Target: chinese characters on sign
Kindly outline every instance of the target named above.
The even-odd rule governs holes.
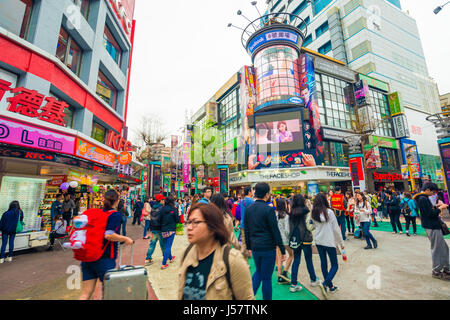
[[[6,99],[9,102],[8,111],[21,114],[28,117],[37,118],[40,120],[45,121],[57,125],[66,126],[64,110],[69,107],[65,102],[59,101],[52,97],[46,97],[35,90],[31,90],[22,87],[16,88],[10,88],[11,83],[0,79],[0,101],[7,91],[16,94],[12,97]],[[46,104],[42,106],[42,105],[45,100]]]

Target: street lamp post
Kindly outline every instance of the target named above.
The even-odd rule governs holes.
[[[443,8],[445,6],[450,3],[450,1],[449,1],[444,4],[435,8],[433,12],[436,14],[438,14]]]

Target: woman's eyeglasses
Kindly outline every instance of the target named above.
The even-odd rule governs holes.
[[[186,225],[188,228],[191,224],[193,228],[195,228],[201,223],[206,223],[206,221],[196,220],[192,221],[188,220],[187,222],[186,220]]]

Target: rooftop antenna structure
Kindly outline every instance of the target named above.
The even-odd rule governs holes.
[[[251,34],[247,31],[241,28],[236,26],[231,23],[230,23],[226,26],[229,27],[233,27],[243,31],[244,32],[245,32],[249,35]]]
[[[245,16],[243,15],[241,10],[238,10],[237,12],[237,16],[238,15],[243,17],[250,22],[250,26],[251,24],[255,30],[256,32],[257,30],[257,29],[253,24],[254,21],[252,21]]]
[[[262,15],[259,10],[257,6],[257,1],[253,1],[251,2],[252,6],[254,6],[255,7],[259,15],[259,16],[263,16]]]

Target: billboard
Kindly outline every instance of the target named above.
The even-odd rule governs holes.
[[[257,105],[254,109],[255,112],[276,105],[278,106],[284,104],[296,107],[303,104],[303,100],[300,96],[300,88],[298,76],[298,66],[297,62],[298,54],[296,50],[288,46],[282,45],[277,45],[262,50],[256,54],[255,58],[256,78]]]
[[[257,49],[266,44],[273,41],[285,41],[290,42],[293,44],[299,44],[302,39],[297,32],[293,32],[292,30],[284,29],[274,29],[276,30],[271,30],[263,33],[257,36],[250,41],[247,46],[247,51],[251,56]]]
[[[357,107],[365,105],[370,104],[370,99],[369,88],[368,84],[366,80],[361,80],[353,84],[354,85],[355,103]]]
[[[400,93],[398,92],[394,92],[388,95],[390,111],[391,115],[393,116],[404,113],[404,110],[402,98]]]
[[[115,155],[112,153],[91,143],[79,138],[77,138],[75,149],[75,156],[88,160],[99,163],[106,166],[110,167],[114,167],[115,161]]]

